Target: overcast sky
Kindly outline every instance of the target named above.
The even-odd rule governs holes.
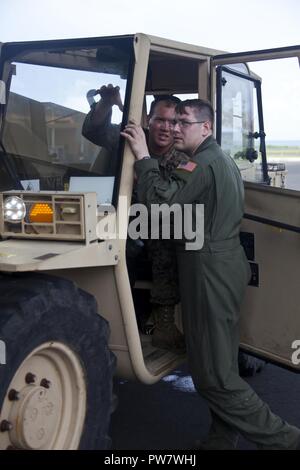
[[[0,15],[1,21],[0,42],[13,41],[52,39],[114,35],[139,32],[147,33],[172,39],[232,52],[279,47],[300,44],[300,0],[294,0],[147,0],[23,0],[0,0]],[[291,132],[285,133],[282,138],[300,139],[300,120],[299,116],[300,98],[300,81],[295,78],[292,85],[280,91],[284,102],[290,95],[290,88],[295,89],[299,100],[298,111],[293,115],[298,121]],[[272,113],[266,109],[266,120],[270,119]],[[271,89],[269,95],[272,100]],[[276,92],[275,86],[272,93]]]
[[[109,35],[142,32],[214,48],[232,51],[277,47],[300,43],[300,4],[299,0],[154,0],[0,0],[0,14],[1,20],[0,41],[14,41],[36,39],[47,39]]]

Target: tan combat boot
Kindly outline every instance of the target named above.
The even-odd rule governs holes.
[[[185,353],[185,344],[184,337],[178,329],[175,324],[175,307],[172,305],[156,305],[153,310],[154,328],[152,338],[152,345],[159,348],[164,349],[170,350],[174,352],[181,353]]]

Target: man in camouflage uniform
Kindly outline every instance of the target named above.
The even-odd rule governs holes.
[[[200,449],[235,449],[239,434],[258,445],[259,449],[300,449],[300,430],[277,417],[238,374],[239,311],[250,276],[250,268],[239,239],[240,226],[243,215],[244,188],[240,173],[233,159],[222,152],[212,135],[214,112],[210,104],[202,100],[186,100],[177,107],[177,122],[174,128],[174,145],[192,158],[187,163],[179,165],[168,180],[162,178],[156,160],[150,158],[144,136],[139,126],[130,123],[121,134],[128,140],[137,159],[135,166],[137,177],[137,188],[139,200],[151,208],[151,204],[163,203],[184,205],[191,204],[195,226],[197,204],[204,204],[204,244],[191,251],[186,243],[178,244],[177,254],[179,281],[185,334],[189,364],[194,384],[197,390],[207,401],[212,416],[212,425],[206,441],[201,444]]]
[[[152,268],[152,278],[151,301],[153,305],[152,314],[154,325],[152,336],[152,344],[157,347],[181,353],[186,349],[183,336],[177,328],[174,321],[175,315],[175,305],[180,301],[177,274],[177,265],[174,246],[170,240],[149,240],[145,241]],[[187,156],[173,147],[173,130],[176,106],[181,100],[170,95],[159,96],[152,102],[148,118],[148,128],[145,132],[152,157],[157,160],[161,176],[166,179],[170,176],[173,170],[181,163],[189,160]],[[122,112],[123,106],[118,87],[109,86],[102,86],[99,91],[101,98],[98,103],[94,103],[84,122],[82,131],[83,135],[94,143],[109,150],[111,158],[111,172],[115,168],[120,131],[120,125],[111,124],[112,106],[117,105]],[[101,155],[99,155],[93,167],[94,172],[101,164]],[[133,202],[137,202],[135,189],[133,195]]]
[[[152,278],[151,301],[153,305],[153,309],[152,313],[154,322],[154,328],[152,336],[152,345],[164,349],[169,349],[178,352],[185,352],[185,344],[182,336],[174,323],[175,306],[180,300],[177,269],[177,262],[174,244],[169,240],[148,238],[146,244],[152,267]],[[165,154],[155,157],[158,161],[160,173],[163,178],[167,179],[178,165],[182,162],[188,161],[188,157],[183,153],[171,147]],[[164,105],[162,101],[161,104],[156,105],[155,110],[150,118],[149,135],[151,127],[151,120],[160,115]]]

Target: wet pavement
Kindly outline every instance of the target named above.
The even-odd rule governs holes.
[[[195,440],[204,437],[209,427],[210,419],[206,403],[195,391],[186,366],[183,366],[164,378],[154,385],[146,385],[118,380],[115,380],[115,392],[118,396],[119,402],[118,406],[112,417],[111,435],[112,439],[112,449],[119,450],[175,450],[184,450],[191,449]],[[300,375],[267,363],[262,372],[246,380],[262,399],[266,401],[274,412],[292,424],[300,427],[300,408],[299,404],[300,390]],[[239,449],[255,449],[255,446],[240,438]]]

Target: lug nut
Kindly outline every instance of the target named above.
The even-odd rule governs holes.
[[[3,432],[10,431],[13,427],[12,423],[7,420],[2,420],[0,424],[0,431]]]
[[[51,383],[48,379],[44,378],[43,378],[40,383],[40,386],[45,387],[43,388],[49,389],[51,384]]]
[[[19,400],[19,392],[17,390],[13,389],[11,389],[8,394],[8,399],[11,401],[15,401]]]
[[[27,384],[31,384],[35,382],[36,378],[36,377],[33,373],[29,372],[30,373],[27,373],[25,377],[25,381]]]

